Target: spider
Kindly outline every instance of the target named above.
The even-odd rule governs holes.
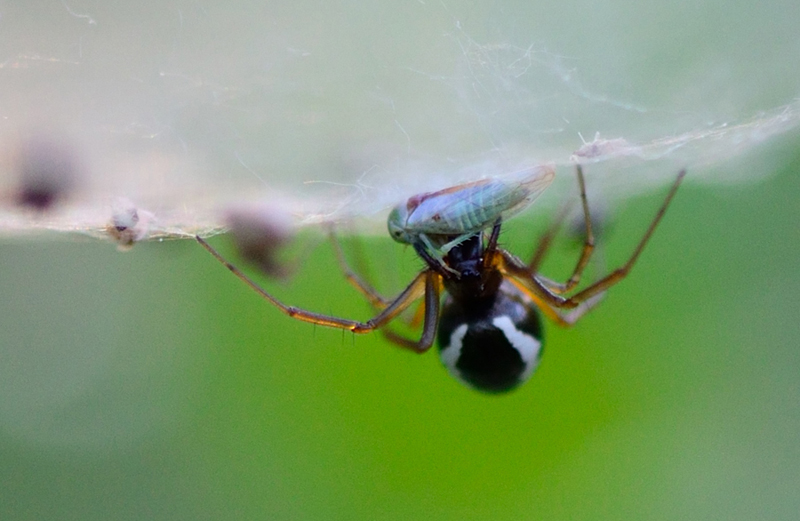
[[[337,258],[347,278],[371,303],[378,311],[374,317],[364,322],[314,312],[284,304],[249,278],[198,235],[195,239],[229,270],[286,315],[305,322],[362,333],[380,330],[392,342],[417,353],[429,351],[438,335],[440,357],[452,375],[471,387],[487,393],[502,393],[515,388],[528,379],[537,367],[542,354],[542,326],[539,312],[563,327],[572,326],[601,300],[607,290],[627,276],[658,225],[685,175],[685,170],[680,171],[655,216],[626,263],[578,291],[574,291],[593,253],[595,244],[582,169],[578,164],[576,170],[585,225],[583,248],[571,276],[562,284],[537,273],[539,265],[553,238],[555,227],[541,238],[530,262],[526,263],[497,245],[503,218],[527,205],[552,179],[552,169],[538,169],[515,183],[496,186],[504,181],[487,180],[455,186],[445,190],[415,196],[393,210],[388,221],[389,232],[396,240],[412,245],[426,266],[395,299],[386,300],[348,267],[338,243],[334,242]],[[409,339],[394,332],[387,326],[421,297],[423,326],[419,340]],[[439,208],[421,219],[412,219],[419,208]],[[441,296],[443,288],[448,295],[442,304]]]

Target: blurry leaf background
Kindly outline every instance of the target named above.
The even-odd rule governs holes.
[[[799,508],[800,351],[799,346],[800,149],[796,131],[800,56],[796,3],[553,2],[218,4],[183,2],[119,4],[65,1],[1,6],[2,231],[0,250],[0,514],[3,519],[533,519],[754,519],[794,519]],[[528,384],[507,397],[483,397],[448,377],[433,353],[418,357],[394,348],[377,335],[356,337],[291,321],[255,295],[191,241],[143,242],[126,255],[86,237],[29,234],[39,228],[89,233],[108,224],[114,199],[122,196],[155,213],[161,226],[184,233],[217,229],[221,207],[247,199],[265,200],[302,220],[360,217],[380,232],[386,206],[418,191],[551,160],[558,165],[560,183],[528,213],[509,223],[502,244],[522,256],[531,251],[535,234],[574,185],[569,156],[596,135],[636,145],[636,155],[617,150],[586,167],[589,186],[611,205],[612,230],[602,239],[610,268],[625,261],[679,167],[688,166],[690,174],[632,276],[610,292],[604,303],[570,332],[547,326],[544,363]],[[65,200],[44,215],[14,207],[20,150],[41,136],[70,146],[81,174]],[[286,301],[325,313],[366,318],[370,309],[341,277],[325,244],[303,260],[300,272],[289,283],[266,283]],[[421,265],[412,253],[382,236],[361,237],[381,290],[397,291]],[[546,271],[561,278],[577,252],[563,245],[552,256]]]

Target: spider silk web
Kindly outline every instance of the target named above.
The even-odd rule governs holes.
[[[372,223],[365,232],[382,233],[387,209],[411,195],[481,178],[500,176],[539,164],[554,164],[558,178],[537,206],[546,209],[575,184],[570,172],[577,161],[585,165],[587,180],[611,204],[669,183],[681,167],[689,170],[688,182],[739,184],[761,180],[786,163],[785,145],[796,143],[800,112],[800,45],[789,13],[800,14],[794,2],[734,9],[719,1],[684,7],[621,2],[599,5],[586,1],[568,6],[544,2],[415,2],[400,6],[389,3],[346,6],[307,2],[275,7],[256,3],[142,2],[125,7],[97,1],[65,1],[33,6],[6,6],[0,16],[3,25],[0,102],[0,234],[27,235],[41,231],[75,233],[122,242],[216,234],[225,228],[225,213],[232,207],[258,203],[302,225],[359,220]]]

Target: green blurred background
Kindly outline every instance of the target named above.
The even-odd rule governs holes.
[[[614,225],[602,239],[610,268],[624,262],[651,219],[678,167],[689,164],[689,175],[636,268],[596,310],[567,332],[547,323],[543,363],[528,384],[507,396],[483,396],[451,379],[433,352],[420,357],[397,349],[376,334],[357,337],[289,320],[247,288],[191,240],[142,244],[122,255],[111,244],[57,235],[0,241],[0,519],[743,519],[796,519],[800,510],[800,203],[800,143],[796,133],[755,146],[771,129],[755,124],[742,136],[734,133],[672,151],[664,161],[586,166],[590,188],[607,196]],[[476,175],[538,158],[560,162],[559,178],[573,187],[568,154],[596,132],[638,143],[745,122],[795,100],[800,92],[800,43],[796,2],[575,2],[320,3],[90,2],[9,4],[0,14],[0,48],[17,61],[0,69],[0,135],[13,135],[38,114],[70,122],[58,128],[84,145],[105,186],[156,195],[171,208],[198,204],[198,195],[265,195],[265,182],[286,187],[302,202],[340,182],[368,194],[353,206],[360,215],[421,183],[446,181],[463,166]],[[325,243],[305,259],[293,280],[267,286],[289,303],[346,317],[368,317],[368,305],[342,278]],[[379,235],[361,237],[375,279],[386,293],[400,289],[421,265],[412,252]],[[533,238],[566,192],[554,186],[535,207],[506,227],[502,243],[521,257],[533,250]],[[576,248],[560,245],[546,264],[546,274],[562,278],[575,261]],[[14,180],[0,167],[0,193]],[[224,237],[212,242],[233,256]],[[797,101],[785,113],[797,120]]]
[[[107,244],[72,242],[14,242],[2,244],[0,350],[0,516],[4,519],[538,519],[794,519],[800,509],[800,366],[799,331],[800,153],[796,142],[770,152],[785,156],[787,166],[769,182],[732,189],[684,185],[631,277],[612,290],[603,305],[568,332],[548,324],[545,358],[533,380],[509,396],[483,396],[450,379],[433,352],[420,357],[394,348],[376,335],[357,337],[288,320],[233,277],[196,244],[188,242],[138,245],[130,254],[120,254]],[[367,305],[337,276],[329,250],[321,246],[288,286],[270,285],[286,300],[346,316],[368,316]],[[661,193],[630,201],[617,216],[605,249],[611,265],[623,260],[660,202]],[[409,252],[384,237],[364,241],[378,278],[403,282],[419,264]],[[529,232],[520,227],[520,217],[502,241],[520,255],[531,250]],[[550,261],[555,274],[575,251],[561,249]]]

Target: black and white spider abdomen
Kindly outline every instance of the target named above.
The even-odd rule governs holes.
[[[451,297],[446,300],[442,309],[438,338],[438,343],[441,359],[452,375],[468,385],[478,390],[491,393],[499,393],[509,391],[525,381],[530,377],[538,365],[542,354],[542,330],[539,315],[533,307],[523,303],[523,297],[510,285],[504,283],[493,299],[479,304],[472,302],[467,306]]]

